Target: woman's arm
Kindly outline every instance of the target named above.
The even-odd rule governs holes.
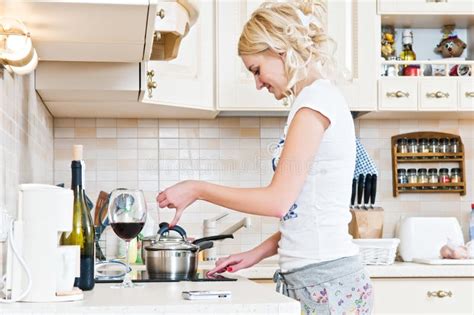
[[[264,216],[281,217],[285,215],[300,193],[319,146],[324,133],[330,123],[328,119],[317,111],[304,107],[297,112],[289,128],[284,147],[282,152],[274,175],[271,182],[268,186],[260,188],[233,188],[201,181],[185,181],[169,188],[159,194],[157,198],[160,207],[176,208],[176,215],[170,225],[176,224],[185,208],[197,199],[204,200],[240,212]]]

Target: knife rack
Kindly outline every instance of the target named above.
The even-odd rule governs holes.
[[[393,192],[393,196],[396,197],[401,193],[458,193],[461,195],[466,195],[465,153],[463,144],[459,135],[439,132],[413,132],[392,136],[391,140],[392,152],[392,170]],[[417,164],[415,163],[431,164],[456,163],[462,174],[462,182],[456,183],[414,183],[402,184],[398,183],[398,172],[399,164]],[[459,144],[460,152],[436,153],[397,153],[397,141],[402,138],[413,139],[428,138],[426,139],[434,138],[438,139],[442,138],[457,139]],[[434,190],[432,187],[436,187]]]

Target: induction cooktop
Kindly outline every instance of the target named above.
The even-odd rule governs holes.
[[[189,279],[177,280],[162,279],[153,277],[150,277],[146,270],[137,271],[131,273],[131,278],[132,282],[168,282],[191,281],[195,282],[202,281],[236,281],[237,279],[233,278],[229,278],[224,276],[220,274],[215,274],[211,276],[206,275],[209,270],[202,269],[198,269],[194,278]],[[108,272],[106,276],[96,277],[95,282],[98,283],[119,283],[123,281],[123,277],[119,277],[115,276],[120,273],[118,270],[114,277],[114,272]]]

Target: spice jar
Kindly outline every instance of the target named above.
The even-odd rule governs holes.
[[[439,183],[450,183],[449,170],[446,168],[441,168],[439,171],[439,175],[438,179]],[[442,189],[449,189],[449,187],[442,187]]]
[[[440,154],[441,153],[449,153],[450,150],[449,145],[449,139],[447,138],[441,138],[439,141],[439,146],[438,146]]]
[[[417,171],[415,168],[410,168],[412,169],[408,169],[407,174],[408,184],[416,184],[418,182]],[[411,187],[411,189],[417,189],[417,187]]]
[[[460,168],[452,168],[451,170],[451,174],[450,179],[451,183],[461,183],[462,181],[461,171]],[[459,189],[462,187],[458,186],[455,186],[454,189]]]
[[[407,153],[408,151],[408,139],[406,138],[401,138],[397,140],[397,153]]]
[[[438,183],[438,172],[436,168],[432,168],[428,169],[428,182],[432,184],[434,184]],[[431,186],[431,189],[437,189],[437,186]]]
[[[451,139],[450,140],[450,152],[455,153],[456,153],[460,152],[460,148],[458,139],[457,138],[453,138]]]
[[[398,184],[406,184],[408,183],[407,172],[406,174],[406,169],[398,169],[397,172],[397,178]],[[407,189],[403,187],[404,188],[399,188],[402,190]]]
[[[420,138],[418,141],[418,152],[421,153],[429,153],[429,151],[428,140],[425,138]]]
[[[438,146],[439,144],[438,139],[434,138],[430,138],[429,141],[429,153],[437,153],[439,152],[439,148]]]
[[[426,184],[428,183],[428,179],[427,170],[426,168],[419,168],[418,171],[417,182],[422,184]],[[424,187],[423,185],[422,189],[426,189],[425,185]]]
[[[408,139],[408,153],[417,153],[418,151],[417,140],[415,139]],[[416,157],[411,157],[414,158]]]

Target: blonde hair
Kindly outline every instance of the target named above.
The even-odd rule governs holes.
[[[269,49],[277,53],[285,53],[285,70],[288,80],[286,96],[294,95],[294,86],[308,76],[308,65],[315,65],[320,78],[335,80],[340,76],[334,56],[336,44],[327,34],[327,14],[326,5],[324,1],[296,0],[288,2],[265,2],[255,11],[244,26],[238,45],[238,56],[257,54]]]

